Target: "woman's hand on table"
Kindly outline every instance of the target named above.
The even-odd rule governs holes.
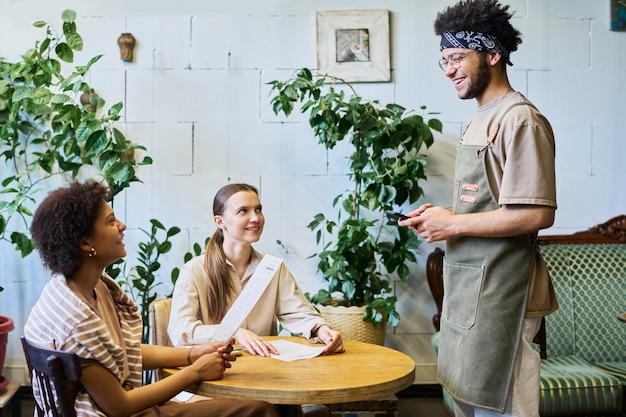
[[[340,353],[346,352],[342,342],[342,338],[340,332],[331,329],[328,325],[324,325],[317,329],[316,336],[327,346],[321,354]]]
[[[269,357],[272,354],[279,354],[275,347],[254,333],[246,329],[239,328],[235,334],[235,338],[245,351],[246,350],[249,354]]]
[[[224,357],[224,355],[228,356],[234,360],[236,359],[230,355],[217,352],[210,353],[204,354],[187,367],[198,373],[197,381],[208,380],[215,380],[223,378],[225,370],[231,367],[230,360]]]

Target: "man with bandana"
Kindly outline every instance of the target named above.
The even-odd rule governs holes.
[[[510,56],[521,42],[521,34],[510,23],[512,14],[496,0],[463,0],[438,14],[434,24],[435,33],[441,36],[441,68],[453,84],[459,99],[476,99],[477,111],[462,133],[456,157],[453,208],[444,208],[425,204],[409,214],[410,218],[398,223],[413,229],[427,242],[446,241],[446,256],[444,262],[444,297],[438,358],[438,379],[454,398],[455,416],[539,416],[539,355],[530,345],[540,326],[541,318],[558,308],[548,273],[537,247],[537,232],[553,224],[556,207],[555,150],[553,131],[548,121],[522,94],[511,87],[507,74],[507,65],[512,65]]]

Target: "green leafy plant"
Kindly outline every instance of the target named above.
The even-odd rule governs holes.
[[[442,123],[436,119],[425,120],[422,115],[412,114],[398,104],[381,105],[378,101],[368,101],[358,96],[350,84],[328,75],[316,76],[307,68],[299,69],[288,81],[271,81],[271,102],[274,113],[289,116],[298,104],[302,113],[308,113],[308,120],[316,138],[329,151],[342,141],[349,141],[352,151],[349,160],[349,176],[353,187],[333,198],[333,206],[339,206],[336,221],[319,212],[308,226],[316,235],[317,244],[323,244],[322,251],[311,256],[318,258],[318,267],[329,287],[309,297],[314,303],[350,306],[366,306],[363,320],[378,324],[386,320],[395,327],[400,318],[395,306],[397,299],[392,292],[391,281],[393,274],[405,282],[409,275],[408,262],[416,262],[414,251],[421,242],[413,232],[396,224],[386,216],[386,212],[407,202],[414,203],[423,195],[420,180],[426,180],[426,156],[419,152],[433,144],[433,131],[442,132]],[[352,92],[348,96],[344,90]]]
[[[146,156],[140,162],[135,159],[135,151],[146,149],[128,141],[114,125],[120,118],[122,103],[115,104],[105,111],[105,103],[85,81],[88,71],[102,56],[95,56],[86,63],[67,70],[63,65],[74,61],[74,52],[82,50],[84,41],[77,31],[74,11],[66,10],[62,13],[62,32],[58,34],[53,25],[41,21],[34,23],[35,27],[45,29],[45,37],[22,55],[19,61],[12,63],[0,56],[0,156],[4,164],[0,177],[0,240],[9,241],[24,257],[32,252],[35,247],[27,231],[38,194],[46,188],[46,183],[57,184],[82,175],[103,178],[115,195],[138,179],[136,173],[137,166],[152,163],[151,158]]]
[[[114,201],[116,195],[138,179],[135,173],[139,166],[153,163],[148,155],[140,161],[136,159],[136,151],[143,151],[145,147],[129,142],[115,124],[121,117],[122,103],[118,103],[105,110],[105,103],[85,81],[89,70],[102,56],[90,58],[86,65],[68,69],[63,66],[74,61],[74,52],[82,50],[83,40],[77,31],[74,11],[66,10],[62,13],[62,32],[58,34],[53,25],[42,21],[34,23],[34,27],[46,29],[43,38],[21,56],[21,60],[12,63],[0,57],[0,157],[4,165],[0,173],[0,241],[10,242],[23,257],[31,253],[34,247],[28,228],[38,196],[46,190],[80,177],[105,180],[112,193]],[[150,329],[148,317],[150,304],[156,297],[155,273],[160,267],[159,256],[171,250],[170,237],[180,232],[178,227],[167,228],[153,218],[150,231],[141,230],[148,235],[148,241],[139,244],[138,266],[132,268],[128,276],[119,274],[125,271],[125,265],[118,264],[111,268],[111,273],[127,284],[131,294],[140,306],[144,325],[142,339],[146,343]],[[161,242],[157,235],[161,231],[165,231],[166,238]]]
[[[204,242],[204,246],[202,246],[197,242],[193,244],[191,250],[185,253],[183,260],[183,264],[189,262],[193,257],[201,255],[207,246],[209,241],[211,237],[209,235]],[[180,268],[174,267],[171,273],[171,281],[174,286],[180,274]],[[172,292],[166,296],[169,298],[172,298],[173,289]]]

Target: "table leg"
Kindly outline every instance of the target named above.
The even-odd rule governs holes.
[[[299,415],[298,410],[299,412],[299,407],[298,405],[276,404],[275,403],[274,407],[279,415],[281,417],[298,417]]]

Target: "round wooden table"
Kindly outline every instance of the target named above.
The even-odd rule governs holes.
[[[210,397],[235,398],[246,398],[264,400],[273,404],[330,404],[365,400],[393,394],[410,386],[414,380],[415,363],[408,355],[382,346],[350,340],[344,340],[345,353],[320,356],[314,358],[287,362],[267,357],[254,356],[244,352],[233,364],[232,368],[227,369],[223,379],[203,382],[196,387],[196,393]],[[298,337],[265,337],[266,340],[282,339],[305,344],[309,344],[305,339]],[[167,376],[177,372],[177,369],[162,369],[162,375]]]

